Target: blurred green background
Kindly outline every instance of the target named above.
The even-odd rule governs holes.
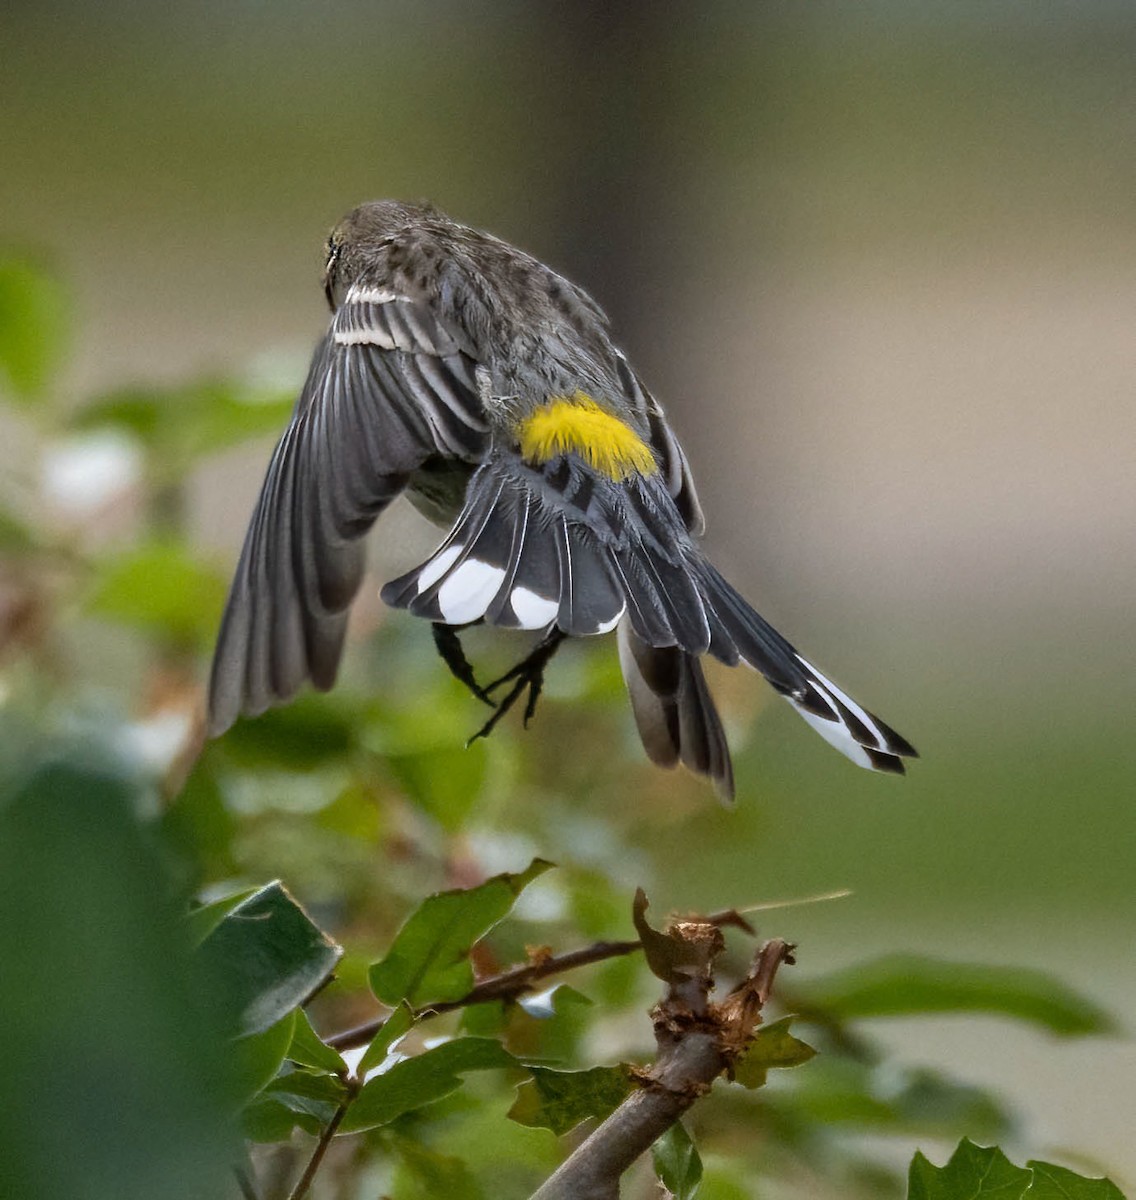
[[[491,786],[450,829],[482,867],[520,869],[529,851],[648,885],[654,909],[709,908],[850,886],[853,899],[772,915],[767,929],[801,942],[801,971],[828,969],[887,948],[1049,967],[1130,1021],[1135,1013],[1136,665],[1132,633],[1136,259],[1136,16],[1128,3],[619,4],[425,3],[9,3],[0,18],[0,239],[49,261],[71,290],[63,374],[33,409],[2,413],[5,508],[47,526],[68,552],[123,564],[39,617],[36,599],[55,598],[59,563],[3,570],[4,702],[13,706],[51,677],[53,706],[128,720],[138,749],[166,766],[184,747],[211,628],[276,429],[326,317],[317,281],[327,228],[363,198],[425,198],[532,251],[590,289],[613,317],[621,342],[670,411],[700,481],[714,559],[771,620],[853,693],[912,739],[924,755],[905,782],[854,771],[747,675],[716,673],[739,762],[738,808],[725,812],[700,785],[642,767],[623,706],[610,706],[618,763],[580,760],[590,738],[588,689],[614,694],[612,648],[559,662],[533,731],[538,764],[506,803]],[[1128,1041],[1049,1045],[990,1021],[888,1027],[890,1043],[1001,1089],[1024,1110],[1023,1143],[1033,1153],[1070,1145],[1135,1180],[1136,1057]],[[77,435],[64,418],[89,397],[185,386],[204,377],[235,379],[273,401],[246,422],[260,440],[209,454],[209,436],[165,446],[165,477],[140,450],[145,431]],[[343,695],[409,699],[435,675],[426,626],[380,613],[376,585],[414,562],[436,536],[407,511],[382,520]],[[317,906],[334,889],[295,847],[268,838],[212,875],[295,872],[294,890]],[[120,617],[159,575],[172,592],[157,622],[186,654],[152,656]],[[131,577],[131,553],[175,525],[218,575],[172,577],[180,551]],[[445,729],[430,736],[455,754],[481,714],[450,691]],[[283,764],[272,803],[301,812],[314,802]],[[506,778],[519,731],[485,752],[490,781]]]

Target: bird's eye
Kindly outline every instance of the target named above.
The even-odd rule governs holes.
[[[334,311],[336,306],[334,291],[334,270],[341,253],[342,244],[333,238],[330,238],[327,245],[327,254],[323,278],[324,291],[330,308]]]

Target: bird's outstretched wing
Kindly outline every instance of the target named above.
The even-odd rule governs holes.
[[[316,352],[291,420],[274,453],[245,540],[219,634],[210,681],[209,726],[213,736],[226,730],[241,713],[255,714],[291,697],[307,679],[324,690],[333,684],[341,655],[348,608],[361,582],[364,565],[362,537],[385,506],[404,488],[411,473],[434,455],[476,462],[483,453],[488,431],[477,396],[472,351],[459,332],[448,328],[424,301],[380,287],[357,284],[349,290]]]

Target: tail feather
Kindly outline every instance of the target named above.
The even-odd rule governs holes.
[[[624,578],[633,579],[637,578],[631,567],[639,563],[643,572],[638,578],[646,581],[647,586],[640,598],[639,608],[650,607],[669,632],[669,641],[689,654],[699,656],[707,651],[711,642],[711,633],[706,604],[697,582],[683,564],[675,562],[646,544],[617,554],[624,560]],[[647,641],[655,644],[645,627],[641,632]]]
[[[792,695],[786,697],[803,718],[827,741],[857,764],[866,768],[898,774],[905,774],[903,757],[917,757],[918,753],[910,743],[880,719],[860,706],[799,654],[797,659],[809,675],[810,685],[809,701],[807,705]]]
[[[468,486],[466,505],[452,531],[426,562],[382,589],[383,600],[437,622],[459,626],[479,621],[531,631],[556,627],[568,635],[604,634],[619,624],[621,661],[639,731],[649,757],[664,766],[680,763],[712,778],[722,795],[733,795],[733,777],[724,733],[698,660],[706,652],[730,666],[742,660],[761,673],[817,732],[854,762],[868,769],[904,773],[903,758],[916,755],[912,745],[856,702],[804,658],[687,542],[676,557],[647,526],[645,508],[637,535],[626,539],[597,529],[511,482],[506,474],[483,465]]]
[[[698,659],[676,647],[652,647],[638,638],[627,619],[617,627],[620,661],[640,737],[649,758],[658,765],[671,769],[680,762],[693,772],[708,776],[724,802],[734,798],[733,770],[725,734]]]
[[[556,546],[560,564],[560,604],[557,615],[557,627],[571,635],[585,635],[608,632],[621,617],[626,607],[622,594],[614,579],[606,553],[602,552],[587,529],[579,525],[570,526],[562,517],[554,521]]]
[[[808,661],[734,590],[711,565],[702,560],[697,567],[708,592],[708,600],[744,660],[764,676],[823,738],[861,767],[899,774],[904,774],[903,757],[917,757],[917,752],[909,742],[845,693]]]
[[[387,603],[438,622],[458,626],[484,620],[507,627],[531,630],[545,630],[555,623],[565,634],[584,636],[611,631],[626,609],[623,593],[597,540],[582,526],[537,505],[531,497],[511,491],[499,477],[488,473],[477,476],[469,488],[467,505],[449,536],[425,563],[383,587],[382,598]]]

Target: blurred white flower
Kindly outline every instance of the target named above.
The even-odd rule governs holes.
[[[147,773],[157,776],[163,776],[184,752],[194,732],[194,712],[183,708],[162,708],[147,718],[127,724],[122,730],[120,736],[121,748],[131,762]]]
[[[143,477],[143,460],[140,448],[131,438],[117,431],[101,431],[69,438],[50,444],[43,452],[41,466],[41,486],[43,497],[52,510],[67,523],[86,525],[107,514],[135,492]]]

